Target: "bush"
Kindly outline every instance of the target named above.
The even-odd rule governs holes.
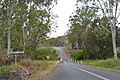
[[[51,48],[43,48],[39,50],[38,51],[38,52],[36,56],[37,59],[43,60],[47,59],[44,57],[49,56],[50,56],[50,60],[57,60],[57,55],[55,51]]]
[[[83,51],[84,50],[70,50],[69,53],[72,59],[75,60],[80,60],[84,58]]]
[[[54,49],[50,48],[42,48],[38,50],[29,49],[26,51],[27,55],[28,55],[33,59],[42,60],[46,60],[46,56],[50,56],[50,60],[57,60],[57,54]]]
[[[5,66],[1,66],[0,69],[0,74],[6,75],[10,75],[10,68],[9,68]]]

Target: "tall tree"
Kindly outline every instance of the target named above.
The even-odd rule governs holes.
[[[70,17],[70,25],[71,23],[69,33],[69,39],[75,42],[74,43],[78,42],[76,43],[79,44],[82,42],[84,43],[80,44],[84,47],[82,48],[85,48],[84,44],[85,44],[84,40],[85,42],[85,37],[87,33],[88,28],[90,27],[91,21],[92,19],[93,21],[95,13],[94,10],[90,9],[87,5],[86,7],[77,7],[77,9],[75,15]],[[75,36],[72,36],[73,35]]]
[[[96,7],[95,8],[89,3],[88,5],[86,0],[85,4],[79,7],[79,4],[77,4],[77,9],[73,16],[70,17],[70,30],[68,32],[68,38],[70,43],[73,43],[77,41],[77,42],[81,44],[84,54],[84,58],[91,59],[102,59],[111,58],[112,56],[113,55],[111,49],[112,51],[112,40],[110,35],[111,35],[109,22],[109,18],[106,16],[102,16],[98,15],[98,11],[100,10]]]
[[[40,41],[41,37],[42,37],[43,40],[45,38],[47,33],[50,32],[51,26],[50,22],[51,20],[51,8],[56,4],[57,0],[25,0],[1,0],[0,3],[0,35],[0,41],[4,42],[3,46],[4,44],[5,46],[7,42],[8,44],[8,55],[10,51],[10,45],[13,49],[17,50],[23,48],[25,48],[26,44],[25,43],[30,40],[30,42],[31,46],[34,42],[34,48],[36,48],[36,47]],[[7,32],[8,34],[8,43],[7,40]],[[9,31],[6,31],[7,30]],[[17,46],[18,45],[20,46]]]
[[[88,6],[99,9],[99,11],[100,11],[104,14],[100,16],[105,16],[109,18],[110,27],[111,27],[112,38],[113,48],[114,58],[117,59],[116,43],[116,27],[118,23],[118,20],[117,20],[120,14],[119,11],[120,6],[119,5],[120,1],[118,0],[77,0],[79,1],[86,5],[90,5]]]

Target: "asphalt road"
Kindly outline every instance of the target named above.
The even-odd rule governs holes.
[[[53,78],[52,76],[52,80],[120,80],[120,74],[119,72],[115,72],[104,70],[99,69],[91,67],[89,67],[77,64],[72,62],[70,59],[65,53],[63,49],[58,47],[54,47],[57,51],[60,56],[61,56],[62,60],[58,66],[55,72]]]

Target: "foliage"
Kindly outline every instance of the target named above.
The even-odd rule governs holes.
[[[38,59],[43,59],[44,57],[44,60],[46,56],[50,56],[50,60],[56,60],[57,59],[57,55],[55,51],[51,48],[43,48],[38,51],[39,53],[36,55],[41,55],[39,56],[37,56]],[[39,57],[41,56],[42,56],[43,57]]]
[[[101,27],[105,29],[104,30],[108,31],[106,32],[111,32],[113,48],[114,58],[118,59],[117,58],[117,54],[116,41],[116,31],[118,30],[116,30],[118,26],[119,23],[118,20],[120,12],[119,13],[120,5],[119,7],[120,1],[118,0],[111,0],[113,1],[109,0],[103,0],[105,1],[101,0],[78,0],[79,3],[80,1],[80,3],[85,5],[86,6],[90,6],[88,7],[95,9],[93,10],[97,10],[96,14],[97,12],[97,17],[102,17],[100,16],[105,17],[107,17],[108,18],[109,26],[111,29],[112,30],[109,30],[104,26]],[[102,13],[98,13],[98,11],[100,12]]]
[[[116,42],[118,49],[120,46],[120,28],[118,28],[116,34],[117,32],[116,37]]]
[[[68,52],[70,56],[73,60],[80,60],[84,59],[84,57],[83,50],[69,50]]]
[[[1,66],[0,69],[0,74],[7,75],[11,74],[10,73],[10,68],[5,66]]]
[[[78,0],[78,3],[76,5],[77,9],[71,17],[70,15],[70,22],[69,26],[70,28],[67,35],[68,36],[68,40],[70,44],[73,49],[82,49],[86,59],[101,59],[112,58],[115,53],[115,45],[112,47],[114,40],[114,44],[117,39],[117,47],[119,47],[119,40],[120,42],[119,33],[119,28],[117,28],[117,23],[115,27],[115,29],[112,33],[111,24],[112,24],[115,22],[111,23],[111,19],[107,16],[104,14],[108,14],[108,16],[111,12],[108,12],[108,13],[104,10],[109,7],[103,8],[100,7],[103,6],[105,7],[105,4],[108,6],[107,4],[110,1],[104,0],[106,1],[95,0]],[[115,36],[113,39],[114,34],[116,29],[117,33],[117,38],[115,41]],[[112,6],[120,7],[116,5],[119,3],[114,3],[112,4],[116,4]],[[99,14],[102,13],[102,10],[106,12],[102,14]],[[100,6],[101,3],[103,3],[104,4]],[[84,4],[81,6],[79,5]],[[106,3],[104,2],[108,2]],[[99,11],[100,13],[98,13]]]
[[[10,35],[11,45],[10,45],[13,50],[18,51],[25,50],[25,48],[28,44],[29,46],[30,47],[36,49],[40,47],[40,44],[43,44],[46,39],[48,33],[50,33],[51,26],[51,21],[53,21],[53,18],[54,15],[51,10],[54,5],[56,4],[57,0],[51,0],[47,1],[43,0],[44,1],[34,0],[2,0],[4,1],[0,1],[0,46],[1,46],[0,48],[7,48],[7,43],[8,45],[7,38],[8,40],[7,35],[9,31]]]
[[[48,42],[50,46],[54,46],[59,47],[59,46],[64,47],[62,46],[67,46],[67,37],[65,36],[60,36],[60,37],[48,39],[47,42]]]
[[[111,58],[113,56],[112,51],[112,44],[111,37],[109,33],[105,33],[105,32],[95,28],[93,28],[91,33],[91,29],[90,32],[88,29],[88,33],[85,41],[85,46],[83,50],[84,50],[84,53],[88,56],[85,58],[92,59],[102,59]]]
[[[32,57],[30,58],[41,60],[46,60],[46,56],[50,56],[50,60],[57,60],[57,55],[55,51],[56,50],[54,50],[51,48],[42,48],[38,50],[28,49],[26,53],[28,53],[26,54]]]
[[[117,49],[118,57],[120,60],[120,48]]]

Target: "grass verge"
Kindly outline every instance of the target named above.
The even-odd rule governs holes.
[[[32,61],[31,59],[23,59],[22,61],[16,64],[12,64],[8,66],[0,66],[0,76],[4,75],[5,77],[8,76],[10,76],[6,79],[14,80],[18,79],[19,78],[21,80],[42,80],[39,78],[43,77],[44,79],[44,76],[49,74],[56,66],[55,61],[45,61],[41,60],[43,61],[37,60]],[[14,73],[15,76],[14,77],[13,74]],[[4,77],[1,78],[5,79]],[[16,76],[17,75],[17,78]]]
[[[107,70],[120,72],[120,59],[115,60],[117,59],[107,59],[105,60],[85,60],[84,59],[83,64],[86,65],[94,67],[103,69]]]
[[[29,78],[29,80],[46,80],[46,78],[50,78],[47,76],[50,75],[50,74],[56,66],[55,62],[53,61],[37,61],[39,62],[35,62],[35,64],[43,64],[40,66],[43,66],[39,68],[33,73],[35,74],[32,74]]]

